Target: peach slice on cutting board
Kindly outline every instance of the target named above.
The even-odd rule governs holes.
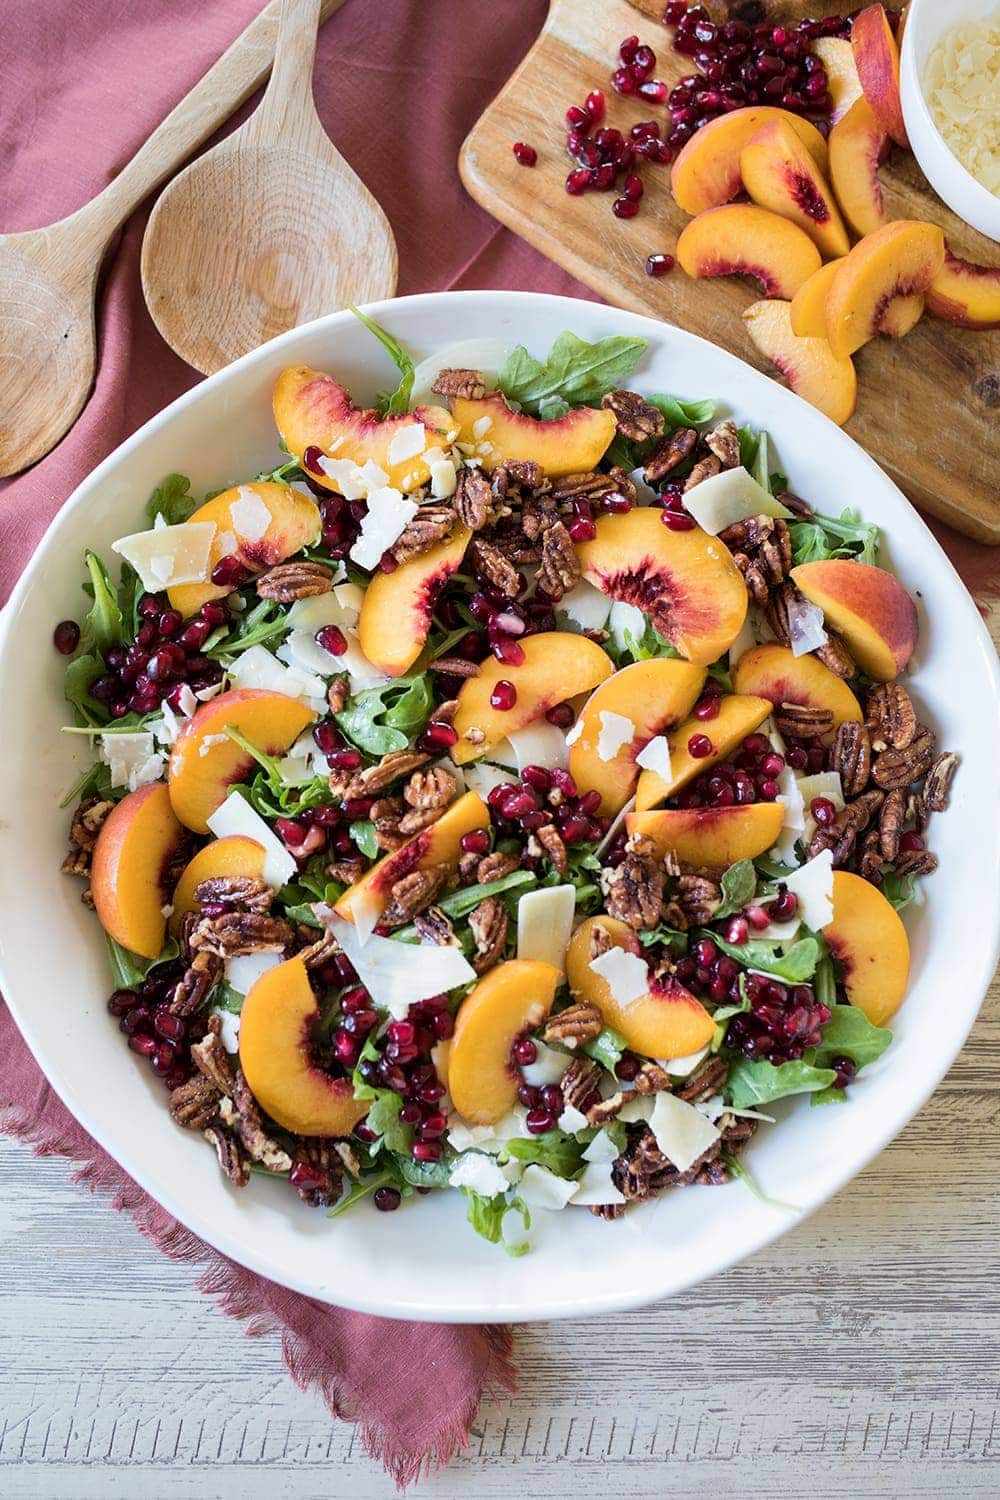
[[[685,213],[694,216],[731,201],[741,190],[740,153],[752,136],[764,125],[775,119],[785,119],[802,140],[821,171],[826,172],[827,146],[822,134],[809,121],[773,106],[754,106],[736,110],[712,120],[696,132],[681,150],[671,168],[671,187],[675,200]]]
[[[844,38],[824,37],[813,43],[811,50],[821,61],[827,75],[828,89],[834,104],[829,117],[831,126],[836,125],[863,93],[850,41]]]
[[[157,958],[163,948],[166,930],[164,907],[169,897],[164,884],[171,864],[182,846],[185,832],[174,813],[166,784],[158,781],[128,794],[113,809],[100,830],[92,858],[91,890],[97,915],[106,932],[125,949],[149,959]]]
[[[319,1018],[318,1005],[302,958],[291,958],[267,971],[252,986],[243,1003],[240,1019],[239,1046],[240,1064],[253,1096],[269,1116],[285,1129],[303,1136],[343,1137],[348,1135],[368,1111],[369,1102],[354,1099],[352,1082],[346,1077],[334,1078],[315,1065],[311,1033]]]
[[[613,674],[614,666],[607,654],[587,637],[555,631],[526,636],[520,641],[524,660],[519,664],[501,663],[491,657],[482,663],[478,677],[466,679],[460,691],[453,726],[460,738],[450,753],[456,764],[462,765],[483,755],[508,736],[528,726],[558,704],[581,693],[588,692]],[[493,707],[490,700],[499,683],[506,681],[515,688],[516,698],[512,708],[504,710]]]
[[[624,1005],[616,999],[607,980],[590,968],[596,932],[602,936],[602,949],[608,945],[638,955],[642,952],[637,935],[624,923],[605,914],[585,920],[572,936],[566,955],[567,978],[573,995],[598,1010],[607,1025],[623,1034],[630,1049],[647,1056],[665,1059],[688,1056],[711,1041],[714,1034],[714,1023],[705,1008],[677,980],[651,981],[649,992]]]
[[[260,750],[270,755],[284,755],[302,732],[316,717],[312,710],[280,693],[253,689],[237,689],[222,694],[202,705],[182,728],[172,748],[168,769],[169,796],[175,813],[183,824],[197,833],[209,833],[208,819],[224,800],[231,785],[250,777],[256,766],[254,759],[224,732],[231,725]]]
[[[955,256],[946,248],[944,265],[933,279],[926,294],[926,307],[934,316],[971,329],[986,330],[1000,328],[1000,267],[982,266]]]
[[[242,835],[230,835],[212,841],[196,853],[182,871],[171,899],[173,909],[169,922],[171,932],[176,934],[184,914],[196,909],[195,890],[202,882],[211,879],[241,879],[262,880],[266,855],[263,846],[255,840]]]
[[[751,649],[742,655],[733,673],[735,692],[751,694],[766,699],[775,707],[785,703],[830,710],[833,716],[833,728],[844,722],[860,722],[863,717],[859,703],[849,687],[813,655],[795,657],[789,648],[769,642]]]
[[[842,264],[843,256],[825,264],[803,285],[791,300],[790,315],[792,331],[797,338],[826,338],[826,298],[838,267]]]
[[[521,1034],[540,1025],[549,1015],[561,976],[560,970],[542,960],[511,960],[498,964],[485,975],[462,1002],[456,1016],[454,1034],[448,1056],[448,1087],[456,1110],[465,1120],[478,1125],[493,1125],[509,1113],[516,1102],[521,1079],[511,1057],[511,1047]]]
[[[763,300],[752,304],[742,315],[750,337],[757,348],[784,377],[791,389],[839,425],[846,423],[854,412],[857,399],[857,379],[852,360],[835,356],[826,338],[797,338],[791,326],[791,302]]]
[[[676,726],[693,707],[706,677],[703,668],[683,660],[657,658],[628,665],[601,684],[589,698],[579,718],[580,731],[570,750],[569,770],[581,794],[596,789],[601,795],[600,813],[612,816],[618,812],[632,794],[641,773],[635,759],[652,739]],[[602,754],[603,714],[615,713],[633,725],[633,738],[612,755]]]
[[[636,787],[636,810],[640,812],[653,808],[675,794],[690,781],[724,759],[771,714],[773,704],[765,698],[735,693],[719,699],[719,711],[714,719],[703,721],[693,717],[687,719],[668,735],[671,770],[670,781],[665,780],[653,769],[644,769]],[[692,756],[688,748],[689,741],[695,734],[709,737],[713,748],[709,755],[699,759]]]
[[[888,304],[895,298],[925,293],[944,264],[944,235],[938,226],[915,220],[892,221],[861,240],[839,266],[827,296],[827,335],[834,356],[848,357],[877,333]]]
[[[879,3],[868,6],[853,18],[851,34],[851,45],[859,79],[865,96],[879,124],[898,145],[908,149],[909,143],[902,110],[899,80],[899,51],[883,5]]]
[[[820,253],[804,230],[767,208],[739,202],[708,210],[687,224],[678,239],[676,249],[677,260],[688,275],[698,278],[732,275],[746,275],[756,280],[766,297],[790,298],[821,267]]]
[[[745,188],[754,202],[794,223],[807,234],[825,258],[845,256],[850,248],[848,235],[831,189],[797,134],[784,120],[769,122],[753,136],[741,153],[740,168]]]
[[[889,137],[879,124],[867,100],[862,97],[856,101],[831,131],[829,143],[830,179],[841,210],[852,230],[860,237],[871,233],[888,221],[877,169],[889,150]]]
[[[878,681],[892,681],[910,661],[918,636],[918,616],[913,601],[897,578],[884,569],[848,559],[828,559],[801,565],[793,569],[791,576],[802,594],[821,609],[830,627],[842,636],[862,670]]]
[[[657,857],[661,859],[672,852],[682,864],[723,870],[739,860],[753,859],[765,853],[775,845],[780,835],[784,814],[783,805],[772,801],[726,807],[659,809],[629,814],[626,820],[629,833],[640,833],[652,839]]]
[[[726,546],[697,527],[687,531],[672,531],[662,524],[660,510],[641,506],[626,513],[602,516],[596,523],[595,539],[578,544],[576,549],[585,579],[615,600],[635,605],[649,615],[655,628],[690,661],[706,667],[731,646],[743,624],[747,608],[747,587]]]
[[[193,523],[214,522],[216,527],[209,555],[209,573],[225,555],[233,554],[249,574],[259,573],[284,561],[318,539],[321,525],[319,510],[315,502],[286,485],[270,482],[254,482],[229,489],[196,509],[188,520]],[[171,606],[187,617],[197,612],[207,600],[221,598],[232,592],[234,584],[220,585],[205,582],[174,585],[167,591]],[[261,505],[270,518],[260,535],[256,523],[252,537],[241,531],[241,511],[261,512],[253,517],[255,523],[263,519]]]
[[[833,919],[822,931],[835,960],[839,962],[848,999],[876,1026],[883,1026],[898,1010],[906,992],[910,960],[909,946],[905,928],[898,914],[883,894],[868,881],[854,874],[837,869],[833,876]]]
[[[458,430],[457,441],[474,446],[484,469],[489,470],[506,461],[536,462],[540,465],[545,476],[552,477],[593,470],[608,448],[615,434],[615,419],[609,410],[582,407],[573,409],[560,418],[547,422],[513,412],[502,395],[494,394],[477,399],[457,398],[453,404],[453,421]]]
[[[417,406],[411,413],[381,418],[375,411],[355,408],[348,390],[327,374],[303,365],[283,369],[273,389],[273,408],[276,425],[287,448],[318,484],[334,493],[341,489],[338,481],[316,466],[303,463],[307,448],[318,448],[325,459],[346,460],[360,467],[371,461],[386,475],[384,483],[403,490],[412,490],[428,482],[429,466],[421,455],[394,460],[389,453],[395,438],[405,429],[421,423],[425,429],[425,449],[443,448],[450,442],[455,425],[446,408],[435,406]]]
[[[371,663],[391,676],[403,676],[419,657],[430,630],[434,608],[447,581],[460,567],[472,533],[459,523],[449,537],[400,565],[391,573],[375,572],[366,588],[358,620],[358,633],[362,651]]]

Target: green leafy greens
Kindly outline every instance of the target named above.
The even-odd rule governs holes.
[[[413,388],[415,369],[412,358],[390,333],[352,304],[348,303],[350,310],[369,331],[383,346],[400,372],[400,379],[394,391],[382,393],[378,396],[377,406],[380,416],[402,415],[408,412]]]
[[[173,473],[166,476],[152,492],[145,508],[150,525],[154,525],[158,516],[162,516],[166,525],[178,525],[187,521],[196,508],[197,502],[190,492],[190,480],[182,474]]]
[[[614,335],[590,344],[568,331],[559,335],[545,360],[541,362],[520,345],[511,352],[499,373],[498,382],[503,395],[527,414],[537,417],[562,415],[568,407],[598,404],[603,396],[629,378],[647,347],[645,339]]]

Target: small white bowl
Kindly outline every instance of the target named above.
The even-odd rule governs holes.
[[[943,34],[957,24],[984,18],[997,10],[999,0],[949,0],[946,5],[939,0],[911,0],[904,35],[901,58],[901,97],[904,119],[912,150],[930,184],[949,207],[968,224],[996,241],[1000,241],[1000,198],[978,181],[955,156],[939,131],[925,97],[923,78],[929,56]]]

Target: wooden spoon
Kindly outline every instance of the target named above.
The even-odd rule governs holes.
[[[283,0],[274,70],[260,107],[238,131],[190,165],[166,187],[151,215],[142,247],[141,276],[149,311],[166,342],[199,371],[211,373],[285,330],[352,302],[372,301],[395,294],[398,255],[391,227],[377,202],[329,141],[317,116],[312,97],[312,75],[320,0]]]
[[[73,214],[45,228],[0,236],[0,477],[17,473],[49,452],[74,422],[92,386],[95,364],[94,294],[100,265],[110,239],[135,207],[206,139],[265,79],[275,56],[280,0],[272,0],[146,141],[134,158],[96,198]],[[322,0],[322,19],[339,9],[344,0]]]

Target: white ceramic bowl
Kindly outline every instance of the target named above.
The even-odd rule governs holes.
[[[95,918],[80,904],[78,883],[59,874],[68,816],[56,804],[78,771],[79,739],[60,735],[62,662],[50,644],[54,623],[81,610],[81,557],[87,544],[108,556],[111,540],[141,523],[143,501],[165,472],[188,473],[196,493],[236,482],[278,461],[269,394],[280,368],[300,361],[332,370],[366,400],[393,378],[384,353],[346,312],[289,333],[200,384],[140,430],[83,482],[53,523],[9,604],[0,639],[4,812],[0,834],[0,965],[4,992],[34,1053],[66,1105],[133,1177],[186,1225],[239,1263],[317,1298],[386,1315],[455,1321],[532,1319],[603,1312],[660,1299],[733,1264],[794,1225],[800,1214],[760,1203],[743,1184],[679,1191],[610,1225],[572,1207],[559,1214],[535,1213],[535,1253],[515,1260],[471,1233],[459,1194],[415,1200],[389,1216],[362,1207],[335,1221],[298,1203],[285,1184],[257,1178],[241,1193],[229,1188],[204,1140],[170,1122],[161,1085],[129,1050],[104,1005],[110,987],[104,943]],[[423,354],[459,337],[502,337],[543,354],[563,328],[589,339],[612,333],[641,334],[651,345],[633,383],[641,388],[716,399],[742,420],[768,428],[793,487],[826,513],[854,505],[886,529],[888,558],[917,598],[923,629],[912,676],[920,711],[963,760],[947,815],[933,820],[931,840],[943,870],[927,883],[927,903],[907,916],[913,950],[913,980],[889,1050],[861,1079],[841,1108],[811,1109],[805,1100],[779,1107],[779,1127],[762,1127],[746,1158],[765,1192],[805,1213],[815,1208],[869,1162],[930,1095],[964,1042],[995,966],[1000,889],[998,679],[995,655],[977,610],[925,525],[873,461],[823,415],[732,356],[678,329],[594,303],[511,292],[483,291],[419,296],[371,308],[408,347]]]
[[[967,223],[992,239],[1000,241],[1000,199],[975,178],[952,152],[937,127],[924,94],[923,75],[929,55],[945,31],[962,22],[981,19],[997,10],[997,0],[911,0],[904,35],[900,67],[900,85],[904,119],[912,150],[927,179],[946,204]]]

